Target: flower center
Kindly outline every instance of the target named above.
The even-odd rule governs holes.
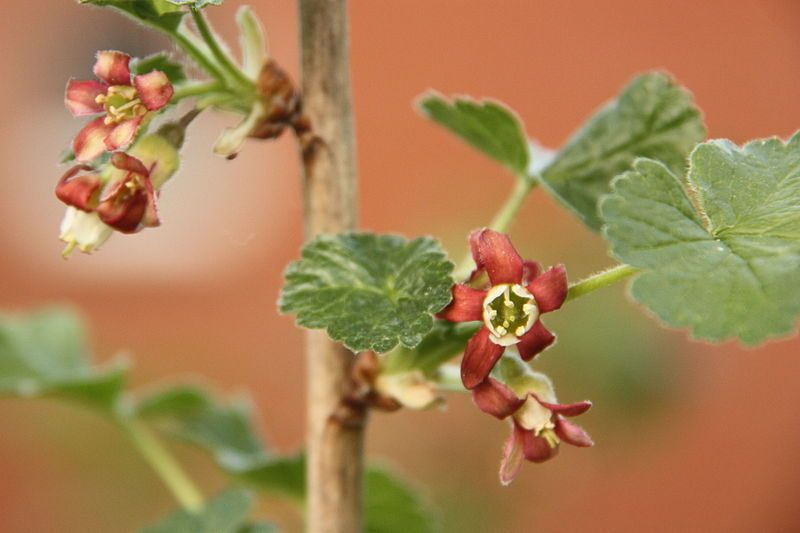
[[[533,431],[535,436],[540,437],[545,439],[550,447],[553,448],[557,446],[560,441],[554,431],[555,427],[552,411],[544,407],[534,397],[528,397],[523,405],[514,415],[518,424],[524,428]]]
[[[501,284],[493,287],[489,290],[483,302],[483,317],[485,325],[491,331],[490,340],[496,344],[506,346],[516,344],[521,336],[529,331],[538,318],[539,311],[533,296],[524,286],[517,284]]]
[[[98,95],[95,100],[98,104],[102,104],[106,112],[106,116],[104,121],[107,125],[120,123],[145,114],[147,110],[138,97],[136,89],[132,86],[120,85],[109,87],[105,95]]]

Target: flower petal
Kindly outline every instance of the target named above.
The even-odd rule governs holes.
[[[144,188],[131,192],[127,184],[138,175],[130,171],[125,178],[117,182],[109,194],[104,197],[96,209],[96,213],[104,223],[123,233],[133,233],[139,230],[150,201],[148,191]]]
[[[165,106],[170,100],[175,92],[166,74],[160,71],[155,70],[145,74],[134,77],[134,85],[137,91],[139,97],[146,108],[150,111],[155,111]]]
[[[99,192],[102,186],[102,182],[99,176],[92,174],[76,175],[82,171],[93,171],[93,167],[86,165],[78,165],[73,167],[64,174],[57,184],[55,192],[57,197],[64,203],[86,212],[91,212],[96,205]]]
[[[109,85],[93,80],[75,80],[73,79],[68,82],[65,93],[65,104],[70,113],[74,116],[85,116],[100,113],[104,111],[104,106],[96,101],[97,96],[101,95],[105,95]]]
[[[526,284],[533,280],[537,277],[542,274],[542,268],[541,264],[535,261],[523,260],[523,272],[522,283]]]
[[[514,424],[513,425],[512,432],[505,444],[499,474],[500,480],[503,485],[507,485],[511,483],[518,473],[522,463],[523,456],[523,436],[526,431]]]
[[[537,320],[529,331],[522,336],[516,346],[522,359],[526,361],[530,360],[554,343],[556,337],[546,328],[540,320]]]
[[[125,146],[131,142],[136,134],[142,121],[145,116],[140,116],[118,123],[120,124],[113,125],[111,130],[105,139],[105,146],[107,150],[112,151],[117,150]]]
[[[551,447],[543,437],[538,437],[534,435],[533,431],[524,431],[522,440],[523,452],[526,459],[536,463],[541,463],[551,458],[556,455],[558,448]]]
[[[514,413],[521,407],[525,400],[518,398],[512,390],[504,384],[490,377],[473,389],[473,400],[480,410],[497,418],[502,419]]]
[[[563,264],[552,267],[529,283],[527,288],[533,294],[540,312],[545,313],[559,309],[566,298],[568,289],[566,270]]]
[[[106,149],[105,140],[114,127],[114,125],[106,125],[104,121],[104,117],[99,117],[89,122],[78,134],[73,141],[73,150],[76,160],[83,162],[92,161],[103,153]]]
[[[469,238],[472,254],[478,269],[485,268],[493,285],[505,283],[520,283],[523,275],[523,262],[507,235],[486,228],[472,232]]]
[[[593,404],[589,401],[585,401],[568,404],[557,404],[545,402],[534,395],[541,405],[552,411],[555,414],[570,417],[581,415],[590,409]]]
[[[110,159],[113,166],[119,169],[138,174],[145,177],[149,176],[149,172],[142,162],[137,158],[122,152],[115,152]]]
[[[156,227],[160,225],[160,221],[158,213],[157,200],[158,192],[154,190],[151,180],[149,178],[145,178],[145,188],[147,196],[147,204],[144,215],[141,222],[142,227]]]
[[[97,53],[97,58],[93,70],[94,74],[101,80],[110,85],[131,85],[131,75],[129,67],[130,56],[121,52],[115,51],[102,51]]]
[[[436,317],[453,322],[460,322],[477,321],[482,319],[482,309],[483,301],[486,296],[486,291],[477,289],[460,284],[455,284],[452,290],[453,298],[450,304],[436,315]]]
[[[483,327],[468,341],[461,364],[461,375],[463,384],[466,388],[471,390],[480,384],[489,374],[497,361],[502,355],[505,348],[494,343],[489,339],[490,333],[486,327]]]
[[[594,445],[593,441],[586,431],[576,424],[563,418],[563,417],[558,416],[555,425],[555,429],[556,435],[562,440],[577,447],[590,447]]]

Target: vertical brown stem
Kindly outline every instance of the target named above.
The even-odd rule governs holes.
[[[333,233],[354,229],[356,222],[356,166],[349,70],[347,8],[347,0],[300,0],[303,108],[312,130],[304,132],[299,131],[303,152],[305,219],[308,239],[320,233]],[[308,531],[315,533],[355,533],[361,530],[361,488],[365,410],[348,405],[347,398],[352,389],[351,372],[354,355],[340,345],[331,341],[323,331],[309,331],[307,335],[308,423],[307,445]]]

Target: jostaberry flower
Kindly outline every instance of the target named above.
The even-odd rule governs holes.
[[[115,51],[100,51],[93,70],[99,80],[69,80],[66,90],[65,104],[73,116],[103,115],[91,121],[78,133],[72,144],[76,159],[83,162],[92,161],[104,152],[118,150],[131,142],[148,113],[161,109],[171,100],[174,90],[165,73],[156,70],[132,77],[129,67],[130,55]]]
[[[453,288],[453,301],[437,316],[453,322],[483,321],[484,325],[467,343],[461,367],[462,380],[466,388],[473,389],[484,381],[507,346],[515,345],[524,360],[530,360],[554,342],[555,337],[541,322],[540,315],[559,309],[567,296],[567,280],[565,266],[557,265],[544,272],[538,263],[522,260],[507,235],[486,228],[472,232],[469,239],[472,253],[477,267],[470,279],[475,280],[485,270],[491,286],[487,289],[478,289],[465,284],[456,284]]]
[[[546,375],[531,370],[521,361],[504,356],[500,374],[506,383],[490,377],[473,390],[473,399],[481,410],[501,419],[511,416],[512,432],[505,444],[499,479],[504,484],[510,483],[519,471],[522,459],[537,463],[543,462],[555,456],[561,441],[580,447],[589,447],[593,445],[592,439],[582,428],[567,419],[585,413],[591,406],[591,402],[586,401],[569,404],[559,404],[551,381]]]
[[[69,170],[61,179],[56,188],[56,196],[68,206],[61,228],[60,239],[67,243],[64,253],[66,258],[75,247],[88,254],[103,244],[115,230],[124,233],[132,233],[144,228],[158,225],[156,200],[158,190],[177,170],[180,161],[176,145],[183,139],[171,139],[161,129],[159,133],[147,135],[139,139],[129,154],[118,152],[113,154],[109,165],[97,170],[87,165],[78,165]]]

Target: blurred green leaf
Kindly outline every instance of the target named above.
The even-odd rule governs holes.
[[[466,142],[507,167],[518,176],[525,176],[528,165],[529,157],[528,143],[522,123],[513,111],[501,103],[489,100],[476,101],[465,97],[455,97],[450,101],[436,92],[423,96],[419,102],[420,109],[427,117],[446,128]]]
[[[92,366],[88,358],[83,325],[74,313],[61,309],[51,309],[26,315],[0,314],[0,394],[13,395],[25,397],[55,396],[85,402],[96,407],[112,409],[124,385],[125,371],[121,363],[104,369]]]
[[[176,31],[184,14],[180,7],[166,0],[78,0],[79,3],[103,7],[111,7],[140,22],[167,32],[172,32]]]
[[[701,114],[694,104],[691,94],[663,73],[655,72],[637,76],[628,84],[620,95],[597,112],[571,139],[558,153],[553,162],[541,172],[541,181],[549,191],[593,230],[600,230],[602,223],[597,210],[600,196],[609,192],[611,179],[630,168],[636,157],[648,157],[662,162],[675,172],[683,175],[688,154],[696,144],[704,140],[706,133]]]
[[[361,233],[350,233],[333,236],[320,236],[303,247],[302,259],[289,265],[285,273],[286,282],[281,295],[280,312],[297,314],[297,324],[309,328],[325,328],[330,336],[356,352],[366,350],[385,352],[400,343],[408,347],[416,346],[433,325],[432,314],[442,309],[451,300],[452,266],[437,241],[426,237],[408,240],[398,236]]]
[[[167,388],[147,394],[135,404],[135,413],[138,418],[150,424],[157,429],[173,436],[192,443],[209,451],[223,468],[231,472],[240,472],[262,463],[267,457],[267,452],[253,425],[250,403],[242,398],[227,402],[223,402],[213,397],[211,393],[198,387],[182,385]]]
[[[276,530],[264,525],[256,526],[246,524],[253,502],[253,498],[248,492],[237,489],[230,489],[221,493],[208,502],[202,511],[198,513],[192,513],[185,511],[179,511],[170,515],[156,525],[140,529],[138,533],[251,533],[256,532],[263,533]]]
[[[172,60],[167,53],[161,52],[141,58],[135,58],[131,60],[130,65],[131,72],[135,75],[145,74],[155,70],[160,71],[167,75],[170,82],[175,85],[185,81],[187,79],[184,71],[182,65]]]
[[[736,336],[744,343],[750,345],[793,332],[800,308],[800,134],[796,134],[787,144],[775,138],[750,142],[741,148],[728,141],[711,141],[700,145],[691,153],[689,173],[685,179],[673,173],[660,162],[638,159],[633,169],[614,181],[612,194],[605,198],[601,205],[613,254],[621,260],[645,270],[632,284],[632,296],[648,307],[670,326],[690,328],[695,337],[717,342]]]
[[[429,533],[438,531],[437,521],[426,500],[420,496],[419,491],[383,468],[369,467],[365,475],[364,496],[364,533]],[[249,473],[244,479],[261,490],[293,499],[299,502],[305,498],[305,460],[303,455],[293,457],[275,458]]]

